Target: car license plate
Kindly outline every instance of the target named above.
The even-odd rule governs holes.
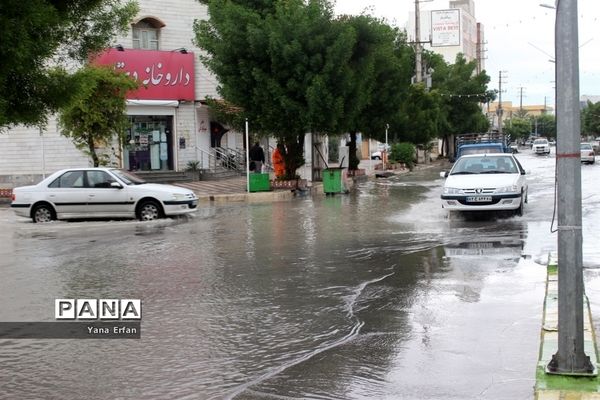
[[[197,206],[198,202],[197,200],[193,200],[191,203],[192,206]]]
[[[472,197],[467,197],[467,202],[490,202],[492,201],[492,197],[490,196],[470,196]]]

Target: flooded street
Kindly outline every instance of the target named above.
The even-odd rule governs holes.
[[[556,249],[556,233],[550,233],[553,209],[555,150],[549,157],[532,155],[529,150],[517,156],[529,174],[529,200],[523,217],[450,219],[440,205],[442,180],[435,166],[393,178],[361,183],[350,195],[303,197],[288,202],[202,206],[194,217],[146,223],[131,221],[60,222],[41,225],[14,216],[10,209],[0,207],[0,321],[53,321],[55,298],[141,298],[143,305],[141,340],[0,340],[0,398],[115,399],[532,399],[541,323],[547,255]],[[582,165],[584,260],[586,286],[596,327],[600,326],[600,248],[596,245],[600,224],[600,165]]]

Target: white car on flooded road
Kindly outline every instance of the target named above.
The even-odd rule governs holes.
[[[11,206],[17,215],[31,218],[35,222],[46,222],[57,219],[108,218],[137,218],[141,220],[153,220],[161,217],[185,214],[196,211],[198,200],[195,194],[187,189],[170,185],[147,183],[134,175],[121,170],[109,168],[75,168],[58,171],[36,185],[14,188]]]
[[[536,154],[544,154],[549,155],[551,151],[550,149],[550,145],[547,139],[543,138],[538,139],[534,140],[532,147],[533,152]]]
[[[442,172],[441,176],[446,178],[441,197],[443,208],[452,211],[512,211],[522,216],[524,205],[527,201],[527,192],[528,188],[525,176],[525,171],[514,155],[503,153],[493,153],[495,154],[467,155],[460,157],[449,172]]]

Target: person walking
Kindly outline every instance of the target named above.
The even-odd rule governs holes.
[[[264,152],[258,141],[250,150],[249,156],[250,160],[250,170],[256,173],[262,173],[262,166],[265,162],[265,157]],[[251,167],[254,165],[254,168]]]

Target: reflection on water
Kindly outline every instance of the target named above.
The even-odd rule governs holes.
[[[0,352],[5,355],[0,383],[7,398],[181,398],[200,399],[307,398],[342,399],[401,398],[476,398],[493,375],[497,383],[514,379],[509,394],[530,392],[531,382],[519,382],[532,368],[525,361],[505,369],[488,361],[499,354],[510,336],[531,328],[530,314],[535,314],[536,278],[528,263],[518,258],[528,231],[524,220],[447,222],[439,208],[440,180],[431,180],[436,171],[424,171],[407,176],[363,183],[350,195],[299,199],[291,202],[202,208],[196,217],[146,224],[133,221],[66,224],[51,228],[53,240],[32,234],[29,226],[15,224],[12,231],[0,233],[2,252],[11,254],[11,262],[2,261],[3,278],[0,282],[0,320],[52,320],[55,298],[141,298],[144,304],[141,341],[0,341]],[[496,318],[489,328],[471,329],[495,314]],[[534,360],[537,346],[518,353]],[[510,298],[530,305],[517,308]],[[511,293],[502,288],[511,281]],[[471,375],[476,382],[464,382]]]

